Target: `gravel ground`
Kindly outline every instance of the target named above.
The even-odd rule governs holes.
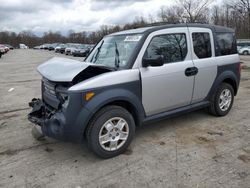
[[[231,187],[250,188],[250,69],[245,67],[242,71],[242,79],[239,92],[235,100],[234,107],[226,117],[218,118],[209,115],[204,110],[198,111],[138,128],[136,133],[136,137],[127,152],[115,158],[104,160],[98,158],[94,155],[83,145],[64,143],[50,139],[39,142],[33,139],[30,132],[31,126],[26,116],[29,111],[28,102],[34,97],[40,97],[40,76],[36,71],[36,66],[54,56],[64,56],[53,52],[30,50],[14,50],[0,58],[0,187],[34,187],[38,188],[49,187],[70,187],[74,188],[97,187],[109,188],[124,187],[178,187],[182,188],[191,187],[226,188]],[[244,56],[241,60],[250,67],[250,57]]]

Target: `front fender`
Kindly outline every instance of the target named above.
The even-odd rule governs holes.
[[[77,129],[80,130],[81,134],[83,134],[89,122],[94,115],[95,114],[103,107],[108,104],[113,102],[120,101],[126,102],[133,106],[136,112],[137,118],[139,120],[139,124],[145,116],[145,114],[143,106],[141,102],[141,90],[139,85],[139,81],[134,81],[136,82],[132,82],[124,84],[114,86],[110,86],[102,88],[99,88],[91,90],[95,93],[95,95],[90,101],[86,102],[85,100],[83,105],[84,107],[80,113],[79,113],[76,121]],[[84,92],[85,93],[88,91]]]
[[[102,92],[98,94],[90,101],[86,104],[85,108],[86,108],[93,113],[95,113],[102,107],[108,104],[109,103],[116,101],[125,101],[130,103],[136,109],[138,113],[144,114],[144,110],[142,106],[141,99],[134,93],[125,89],[118,88],[120,89],[114,89]]]

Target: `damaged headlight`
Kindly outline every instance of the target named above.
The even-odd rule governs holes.
[[[59,99],[60,101],[64,101],[68,100],[68,95],[65,93],[58,93]]]
[[[63,108],[67,108],[69,101],[69,97],[67,93],[58,93],[58,97],[61,103]]]
[[[62,106],[66,108],[68,105],[69,98],[67,90],[68,88],[63,87],[59,86],[57,87],[56,88],[56,95],[62,105]]]

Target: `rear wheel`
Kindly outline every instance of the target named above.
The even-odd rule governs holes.
[[[126,151],[127,148],[131,142],[135,133],[135,125],[134,120],[131,114],[125,109],[121,107],[117,106],[107,106],[100,110],[93,118],[90,122],[87,131],[87,140],[89,148],[97,155],[103,158],[109,158],[114,157]]]
[[[234,91],[231,85],[227,83],[222,83],[218,88],[213,97],[212,98],[211,105],[209,108],[209,112],[214,115],[217,116],[223,116],[227,115],[229,111],[230,111],[234,101]]]

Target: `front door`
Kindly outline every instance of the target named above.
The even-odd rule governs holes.
[[[165,64],[163,66],[155,67],[151,66],[145,67],[140,66],[140,70],[142,83],[142,102],[147,116],[153,115],[159,113],[175,109],[181,107],[189,105],[191,103],[193,91],[194,83],[194,75],[192,71],[194,67],[193,62],[191,58],[190,43],[190,39],[187,27],[181,27],[179,28],[174,28],[161,30],[151,33],[145,42],[143,47],[138,57],[142,62],[142,58],[156,58],[160,55],[163,55]]]

